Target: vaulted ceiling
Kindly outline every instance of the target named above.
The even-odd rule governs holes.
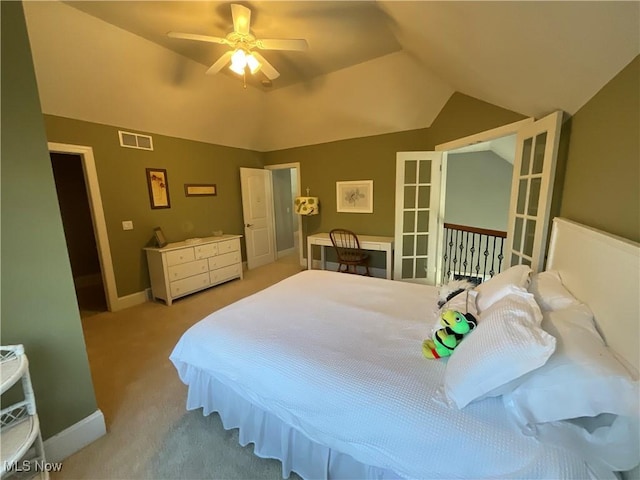
[[[223,45],[169,38],[168,31],[224,36],[232,30],[230,2],[188,1],[99,1],[87,2],[29,1],[24,4],[39,90],[44,113],[224,145],[266,151],[331,141],[429,127],[454,91],[536,118],[559,108],[572,115],[640,52],[640,2],[577,2],[285,1],[236,2],[251,8],[251,32],[258,38],[306,38],[310,48],[305,52],[262,51],[263,56],[282,74],[269,85],[261,72],[244,89],[242,80],[225,69],[213,77],[204,73],[227,48]]]

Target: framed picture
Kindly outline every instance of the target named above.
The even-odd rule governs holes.
[[[157,246],[161,248],[167,245],[167,242],[163,232],[161,228],[160,227],[156,227],[155,229],[154,227],[154,235]]]
[[[337,212],[354,213],[373,213],[373,180],[364,180],[360,181],[344,181],[336,182],[337,208]]]
[[[184,184],[185,192],[185,196],[216,196],[217,192],[216,185],[214,184]]]
[[[170,208],[170,202],[168,182],[166,169],[148,168],[147,167],[146,172],[149,193],[151,208],[153,209]]]

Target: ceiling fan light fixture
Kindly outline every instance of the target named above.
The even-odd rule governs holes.
[[[243,49],[238,49],[232,54],[231,61],[230,70],[239,75],[243,75],[245,68],[247,64],[246,55]]]
[[[248,54],[250,55],[246,55],[246,63],[249,68],[251,73],[254,74],[259,71],[262,65],[261,64],[255,57],[253,54]]]
[[[249,67],[250,72],[254,74],[259,71],[262,66],[258,60],[253,54],[245,52],[243,49],[238,49],[232,54],[231,61],[230,70],[239,75],[244,75],[246,67]]]

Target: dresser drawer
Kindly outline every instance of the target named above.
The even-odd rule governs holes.
[[[166,260],[168,266],[176,265],[189,262],[195,259],[194,253],[194,249],[190,247],[178,250],[173,250],[166,253]]]
[[[218,254],[218,249],[216,243],[207,244],[194,247],[195,253],[195,258],[200,259],[207,258]]]
[[[213,257],[208,258],[208,262],[209,270],[213,270],[215,269],[224,267],[238,263],[240,263],[240,251],[233,252],[224,254]]]
[[[219,283],[232,278],[239,277],[241,273],[242,264],[233,265],[213,270],[209,272],[211,284]]]
[[[168,275],[171,282],[202,273],[209,271],[207,260],[204,259],[186,263],[172,266],[168,267]]]
[[[218,254],[223,254],[231,252],[240,250],[240,243],[239,239],[232,239],[218,242]]]
[[[173,298],[192,292],[197,291],[210,285],[210,278],[208,273],[205,273],[172,282],[171,281],[170,287],[171,297]]]

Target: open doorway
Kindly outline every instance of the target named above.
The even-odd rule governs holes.
[[[50,155],[57,194],[71,267],[79,310],[82,318],[104,312],[108,310],[96,240],[94,233],[89,202],[82,164],[82,157],[77,154],[51,152]]]
[[[448,151],[446,165],[446,176],[443,208],[444,222],[500,231],[507,231],[510,198],[516,145],[516,136],[513,134],[485,142]]]
[[[531,123],[532,118],[437,146],[435,150],[442,151],[442,171],[438,223],[438,250],[436,270],[437,282],[445,283],[453,278],[463,278],[476,282],[481,282],[501,271],[507,264],[505,258],[513,180],[513,167],[516,157],[518,128]]]
[[[100,268],[100,272],[107,310],[114,311],[128,306],[118,298],[115,280],[115,276],[107,233],[106,222],[103,209],[94,155],[91,147],[85,146],[48,142],[50,153],[70,154],[70,158],[79,159],[81,167],[82,176],[84,180],[83,187],[87,197],[87,204],[90,211],[91,222],[94,242],[93,247],[97,250]]]
[[[293,206],[295,197],[300,195],[300,168],[299,163],[287,163],[289,164],[271,165],[264,167],[272,171],[274,215],[276,243],[276,257],[279,262],[288,262],[303,265],[301,244],[302,240],[301,217],[295,213]]]

